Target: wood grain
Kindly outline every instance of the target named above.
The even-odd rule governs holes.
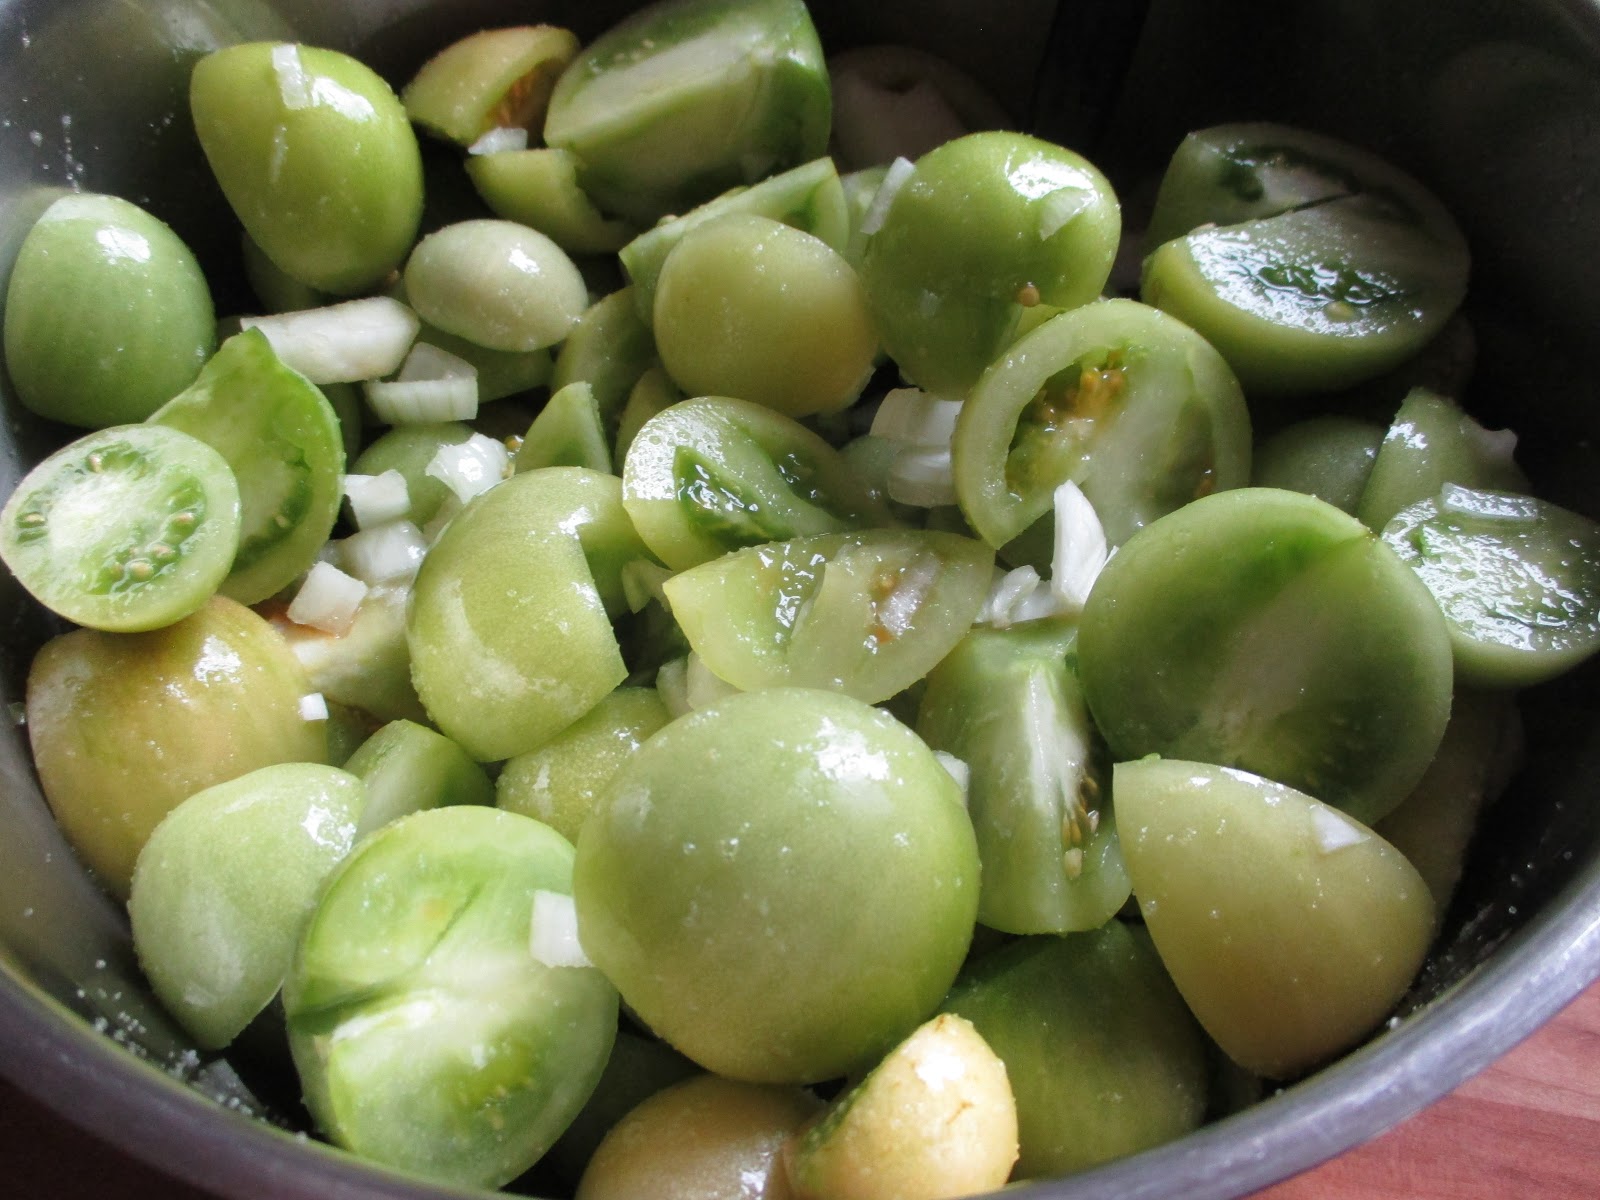
[[[1600,984],[1594,985],[1527,1042],[1449,1096],[1392,1131],[1304,1175],[1256,1194],[1255,1200],[1595,1200],[1600,1197]],[[7,1083],[0,1082],[0,1195],[73,1200],[214,1200],[205,1193],[186,1187],[92,1139],[45,1110]]]

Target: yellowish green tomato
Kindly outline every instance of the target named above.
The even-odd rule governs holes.
[[[330,1140],[364,1157],[458,1188],[499,1188],[532,1166],[579,1111],[603,1070],[616,1029],[616,991],[577,951],[570,899],[573,848],[555,832],[530,818],[466,804],[415,813],[364,839],[328,881],[301,938],[283,993],[290,1043],[309,1110]]]
[[[1372,473],[1385,432],[1372,422],[1339,415],[1323,415],[1291,424],[1264,441],[1255,451],[1252,478],[1254,485],[1300,491],[1313,495],[1354,516]]]
[[[326,761],[327,743],[323,723],[302,717],[299,701],[309,691],[302,668],[272,626],[241,604],[218,596],[190,616],[166,628],[132,635],[77,629],[42,646],[31,667],[27,689],[27,729],[41,785],[55,817],[80,857],[109,891],[125,898],[139,850],[165,814],[193,793],[272,763]]]
[[[1270,1078],[1291,1078],[1352,1047],[1375,1028],[1408,988],[1433,938],[1433,899],[1426,884],[1403,855],[1364,825],[1305,794],[1246,772],[1194,762],[1151,759],[1118,764],[1114,772],[1125,856],[1145,922],[1165,965],[1189,1007],[1228,1056],[1247,1069]]]
[[[315,764],[291,763],[265,767],[189,796],[160,822],[138,857],[128,906],[139,963],[162,1002],[205,1049],[226,1046],[278,994],[305,920],[311,913],[324,878],[354,845],[367,793],[360,779],[343,770]]]
[[[370,735],[343,765],[346,771],[362,780],[367,798],[358,821],[357,836],[363,836],[412,813],[455,804],[492,805],[495,788],[481,767],[450,739],[416,722],[402,719],[388,722]]]
[[[578,183],[578,161],[570,152],[546,147],[469,155],[465,168],[480,196],[497,216],[522,223],[543,233],[569,254],[607,254],[617,252],[637,234],[637,228],[627,221],[607,216],[596,207]]]
[[[945,1000],[944,1010],[966,1018],[1004,1063],[1016,1106],[1021,1151],[1012,1177],[1030,1179],[1070,1174],[1174,1139],[1198,1127],[1206,1108],[1205,1041],[1144,932],[1114,920],[1096,931],[1024,939],[975,958]]]
[[[924,155],[889,203],[881,226],[867,241],[860,272],[885,351],[913,383],[936,394],[960,399],[1014,338],[1024,308],[1042,304],[1069,309],[1098,297],[1109,274],[1121,229],[1120,207],[1108,181],[1092,164],[1070,150],[1027,135],[996,131],[961,136]]]
[[[210,291],[191,251],[167,225],[134,204],[111,196],[84,193],[64,196],[46,209],[18,249],[6,293],[4,333],[5,365],[19,402],[33,412],[74,426],[97,428],[140,421],[192,382],[217,343]]]
[[[1376,820],[1395,807],[1420,779],[1438,746],[1448,717],[1453,677],[1449,634],[1437,603],[1400,557],[1356,520],[1314,497],[1275,489],[1247,488],[1206,497],[1154,522],[1124,544],[1096,581],[1083,614],[1078,642],[1080,675],[1092,715],[1118,761],[1153,754],[1233,766],[1286,783],[1366,821]],[[1125,842],[1128,816],[1119,812],[1119,827]]]
[[[654,1093],[619,1121],[598,1147],[576,1190],[576,1200],[630,1200],[647,1195],[656,1200],[780,1200],[788,1196],[781,1156],[782,1145],[820,1111],[821,1103],[801,1088],[747,1083],[703,1074]]]
[[[586,309],[559,348],[550,385],[553,393],[576,381],[590,384],[607,430],[613,428],[630,392],[642,374],[657,362],[654,340],[647,320],[639,314],[633,287],[625,287],[611,292]]]
[[[347,54],[303,45],[256,42],[226,47],[200,59],[191,76],[190,106],[201,145],[223,191],[251,238],[289,276],[323,292],[352,295],[380,283],[408,253],[420,222],[423,196],[421,155],[400,99],[379,76]]]
[[[811,1082],[867,1066],[930,1015],[954,978],[973,932],[979,868],[973,835],[955,782],[921,740],[889,716],[847,696],[787,688],[734,696],[680,718],[646,741],[619,771],[579,838],[574,890],[584,948],[646,1025],[702,1066],[730,1077],[758,1082]]]
[[[803,0],[664,0],[631,15],[586,47],[559,80],[551,97],[543,134],[548,145],[573,152],[581,164],[580,183],[601,206],[647,225],[666,213],[681,212],[735,184],[750,183],[825,152],[831,116],[829,85],[820,44]]]
[[[589,383],[577,381],[554,392],[529,427],[514,458],[515,470],[526,471],[548,466],[574,466],[609,474],[612,469],[612,453],[605,432],[597,399]]]
[[[497,128],[540,129],[556,79],[579,51],[579,40],[568,30],[549,25],[528,25],[482,30],[450,44],[427,61],[400,93],[408,118],[424,128],[461,146],[469,146],[485,133]]]
[[[665,259],[657,282],[652,324],[663,365],[684,392],[725,395],[759,403],[795,418],[837,411],[856,399],[873,369],[878,341],[859,278],[843,257],[820,239],[777,221],[752,214],[734,214],[703,223],[686,233]]]

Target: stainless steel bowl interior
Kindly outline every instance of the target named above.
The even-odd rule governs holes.
[[[1520,455],[1545,496],[1599,517],[1593,329],[1600,325],[1600,5],[1590,0],[1307,0],[1293,7],[1256,0],[1055,3],[1045,0],[814,3],[813,12],[829,47],[899,40],[938,52],[981,78],[1026,126],[1085,152],[1112,175],[1135,221],[1140,199],[1185,130],[1226,119],[1294,121],[1367,144],[1416,171],[1448,200],[1476,249],[1469,311],[1482,349],[1467,405],[1487,421],[1519,431]],[[1019,1198],[1238,1197],[1371,1137],[1443,1093],[1523,1038],[1600,973],[1600,699],[1593,667],[1525,696],[1529,763],[1486,819],[1444,934],[1399,1021],[1358,1052],[1254,1108],[1159,1149],[1071,1179],[1019,1188]],[[149,996],[134,963],[123,914],[87,880],[52,824],[31,773],[23,729],[9,725],[0,756],[0,1070],[70,1119],[162,1168],[227,1196],[368,1200],[452,1196],[336,1153],[299,1132],[292,1083],[272,1074],[247,1044],[222,1061],[197,1054]],[[630,5],[552,1],[508,10],[489,1],[343,0],[0,0],[0,284],[30,223],[59,187],[114,192],[146,205],[177,228],[221,280],[222,312],[237,303],[234,230],[195,146],[185,104],[187,69],[202,52],[239,39],[287,37],[354,49],[398,82],[448,37],[487,25],[543,18],[594,34]],[[0,579],[0,699],[17,710],[31,653],[55,628],[7,577]],[[0,492],[67,433],[22,415],[8,400],[0,457]]]

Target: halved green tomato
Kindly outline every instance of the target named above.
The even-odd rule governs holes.
[[[1450,639],[1437,603],[1393,551],[1352,517],[1309,495],[1248,487],[1199,500],[1151,524],[1124,545],[1094,583],[1079,627],[1079,670],[1090,710],[1119,761],[1155,754],[1243,768],[1299,789],[1370,823],[1391,810],[1418,782],[1439,744],[1449,714],[1452,683]]]
[[[1238,383],[1218,353],[1191,329],[1155,309],[1127,300],[1105,300],[1058,314],[1016,342],[985,372],[961,409],[951,447],[958,500],[970,525],[994,547],[1003,546],[1051,511],[1054,489],[1070,480],[1078,485],[1095,508],[1111,544],[1120,544],[1145,524],[1199,497],[1245,485],[1250,471],[1250,421]]]
[[[757,404],[725,397],[700,396],[674,405],[647,421],[630,444],[623,472],[624,503],[642,540],[667,565],[679,570],[705,563],[733,549],[795,537],[896,524],[880,502],[872,497],[827,442],[790,418]]]
[[[813,536],[744,549],[675,576],[664,585],[668,601],[691,646],[716,676],[744,691],[780,686],[812,687],[841,692],[871,704],[890,698],[921,678],[953,648],[971,624],[987,594],[993,573],[993,553],[980,542],[944,532],[883,530]]]
[[[1600,526],[1580,515],[1533,497],[1446,484],[1437,496],[1402,510],[1383,530],[1383,540],[1415,570],[1444,611],[1458,678],[1464,683],[1492,687],[1523,687],[1555,677],[1600,650]]]
[[[344,449],[338,418],[321,390],[279,360],[262,332],[250,330],[228,339],[191,386],[150,416],[149,423],[185,431],[216,449],[233,469],[241,493],[242,521],[237,556],[220,591],[244,604],[254,604],[275,594],[309,568],[333,528],[341,502]]]
[[[224,582],[240,543],[240,492],[227,461],[203,441],[177,430],[137,425],[111,428],[81,438],[42,461],[23,480],[0,513],[0,556],[25,588],[44,606],[80,625],[116,632],[144,631],[170,625],[198,610]]]
[[[425,63],[400,94],[409,119],[444,138],[466,147],[494,128],[526,128],[536,130],[542,126],[549,97],[560,74],[577,54],[581,43],[570,31],[547,24],[482,30],[452,43]]]

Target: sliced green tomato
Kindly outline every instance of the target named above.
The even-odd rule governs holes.
[[[569,152],[549,147],[470,155],[466,164],[467,173],[486,204],[500,217],[525,224],[545,234],[569,254],[608,254],[618,251],[639,233],[630,222],[605,216],[578,184],[578,160]]]
[[[965,970],[942,1007],[969,1020],[1005,1064],[1017,1109],[1021,1153],[1012,1178],[1025,1179],[1067,1174],[1176,1139],[1199,1125],[1206,1106],[1205,1042],[1142,930],[1113,921],[1095,931],[1025,939],[978,958]]]
[[[71,194],[54,201],[28,232],[17,252],[7,284],[3,338],[6,372],[23,407],[50,419],[90,429],[141,421],[193,380],[217,343],[211,296],[195,255],[167,225],[131,202],[107,195]]]
[[[500,760],[531,750],[579,718],[624,679],[627,674],[596,578],[610,576],[621,604],[620,564],[643,554],[627,526],[614,487],[616,479],[573,468],[548,468],[517,475],[475,498],[452,519],[426,557],[414,585],[407,626],[414,681],[427,710],[440,729],[480,761]]]
[[[1437,748],[1449,713],[1452,679],[1450,640],[1443,617],[1429,592],[1391,549],[1353,518],[1308,495],[1251,487],[1208,497],[1156,521],[1127,542],[1107,564],[1089,596],[1079,631],[1079,670],[1090,711],[1119,761],[1151,754],[1236,766],[1299,789],[1370,823],[1394,808],[1418,782]]]
[[[1129,300],[1105,300],[1055,315],[1016,343],[985,372],[961,409],[951,447],[958,500],[970,525],[994,547],[1003,547],[1052,510],[1053,492],[1063,481],[1075,482],[1092,503],[1111,544],[1120,544],[1144,525],[1198,497],[1245,485],[1250,469],[1250,418],[1237,382],[1223,359],[1192,330],[1156,310]]]
[[[1408,392],[1381,443],[1368,480],[1353,511],[1372,531],[1381,533],[1402,509],[1437,497],[1443,485],[1453,484],[1468,488],[1522,492],[1528,489],[1528,480],[1512,459],[1515,437],[1507,431],[1489,431],[1463,412],[1453,400],[1420,386]]]
[[[611,451],[603,429],[599,407],[591,386],[581,381],[566,386],[553,394],[528,429],[514,459],[518,472],[548,466],[575,466],[609,474],[612,469]]]
[[[409,720],[395,720],[384,725],[363,742],[343,768],[363,781],[368,799],[358,821],[357,834],[362,837],[412,813],[457,804],[492,805],[495,789],[480,765],[471,759],[455,742],[437,732]]]
[[[1122,862],[1105,769],[1098,761],[1090,719],[1073,670],[1076,629],[1039,621],[1007,630],[976,627],[930,672],[917,715],[916,731],[936,750],[948,752],[968,765],[967,796],[983,866],[979,921],[1007,933],[1062,933],[1096,928],[1117,914],[1132,888]]]
[[[1237,1064],[1269,1078],[1290,1078],[1353,1046],[1376,1027],[1410,985],[1433,936],[1433,906],[1427,885],[1402,855],[1370,829],[1301,792],[1241,771],[1194,762],[1148,760],[1117,765],[1113,785],[1122,818],[1124,852],[1147,927],[1173,980],[1202,1025]]]
[[[895,522],[879,501],[872,498],[827,442],[793,420],[760,405],[725,397],[703,396],[676,404],[649,420],[632,441],[623,470],[624,503],[641,538],[662,561],[677,571],[710,561],[731,550],[787,538],[862,528],[892,526]]]
[[[135,425],[106,429],[79,439],[42,461],[26,476],[0,512],[0,556],[28,592],[48,608],[78,625],[118,632],[149,630],[172,624],[201,608],[226,578],[239,547],[241,501],[233,472],[224,458],[199,439],[174,429]]]
[[[664,0],[620,22],[585,49],[562,76],[551,98],[543,135],[550,146],[572,151],[582,164],[581,184],[600,205],[646,224],[669,212],[681,212],[732,185],[752,182],[825,152],[831,111],[828,79],[817,34],[802,0]]]
[[[537,955],[571,890],[572,848],[563,838],[533,820],[493,809],[457,805],[405,817],[364,840],[330,879],[300,943],[284,994],[291,1046],[309,1109],[331,1140],[367,1158],[463,1188],[503,1186],[539,1158],[583,1105],[602,1071],[616,1029],[616,992],[598,971],[587,965],[549,965]]]
[[[194,65],[189,102],[200,143],[224,193],[252,239],[289,276],[321,291],[345,296],[375,286],[399,264],[414,241],[422,213],[422,164],[416,140],[399,99],[379,76],[346,54],[303,45],[257,42],[229,46],[206,55]]]
[[[405,635],[405,616],[410,586],[382,585],[368,588],[347,631],[337,635],[287,619],[287,603],[275,602],[260,606],[260,611],[274,624],[305,671],[311,688],[331,701],[350,706],[381,722],[396,719],[426,720],[426,716],[411,680],[409,652]]]
[[[962,397],[1014,338],[1024,308],[1041,303],[1068,308],[1096,299],[1108,277],[1120,233],[1120,208],[1109,183],[1093,165],[1072,151],[1027,135],[998,131],[965,135],[924,155],[890,202],[880,228],[868,239],[860,271],[885,349],[907,378],[926,390],[953,398]]]
[[[1370,421],[1335,415],[1308,418],[1286,427],[1256,447],[1251,482],[1256,486],[1282,488],[1311,494],[1352,515],[1356,514],[1384,438],[1384,430]]]
[[[1531,496],[1445,485],[1438,496],[1402,510],[1383,530],[1383,539],[1416,572],[1444,612],[1458,679],[1465,684],[1492,687],[1522,687],[1545,681],[1573,667],[1600,649],[1600,526],[1580,515]]]
[[[1465,291],[1469,259],[1464,239],[1443,212],[1418,212],[1421,196],[1400,197],[1373,192],[1338,199],[1264,219],[1223,227],[1204,227],[1161,245],[1144,263],[1141,298],[1192,326],[1223,354],[1250,395],[1288,395],[1337,390],[1372,378],[1413,356],[1442,328],[1460,304]]]
[[[994,554],[980,542],[951,534],[922,531],[870,531],[805,537],[744,549],[675,576],[664,585],[672,611],[694,650],[717,677],[745,691],[782,686],[823,688],[876,704],[914,684],[950,651],[970,626],[989,590]]]
[[[655,288],[663,263],[684,235],[699,225],[722,216],[739,213],[763,216],[809,233],[842,253],[848,243],[850,223],[842,182],[831,158],[818,158],[745,188],[738,188],[658,224],[638,236],[621,249],[619,256],[633,286],[632,296],[644,321],[653,321]]]
[[[548,24],[483,30],[456,41],[427,61],[402,91],[401,98],[410,119],[431,132],[466,147],[483,134],[495,128],[540,129],[555,80],[578,53],[580,43],[572,32]]]
[[[656,350],[649,323],[638,314],[633,289],[624,287],[605,296],[585,310],[560,347],[550,385],[553,393],[577,381],[590,384],[607,428],[613,428],[630,391],[642,374],[656,362]]]
[[[139,854],[128,905],[139,962],[161,1002],[206,1049],[228,1045],[279,992],[304,922],[311,913],[324,878],[353,847],[366,795],[362,781],[344,770],[313,764],[283,764],[263,768],[196,793],[163,818]]]
[[[237,556],[221,591],[242,603],[254,604],[277,593],[310,567],[331,532],[339,511],[344,463],[343,439],[337,415],[319,389],[279,360],[264,335],[253,329],[228,339],[193,384],[153,414],[149,422],[185,431],[214,447],[228,462],[237,478],[242,502],[242,522]]]

